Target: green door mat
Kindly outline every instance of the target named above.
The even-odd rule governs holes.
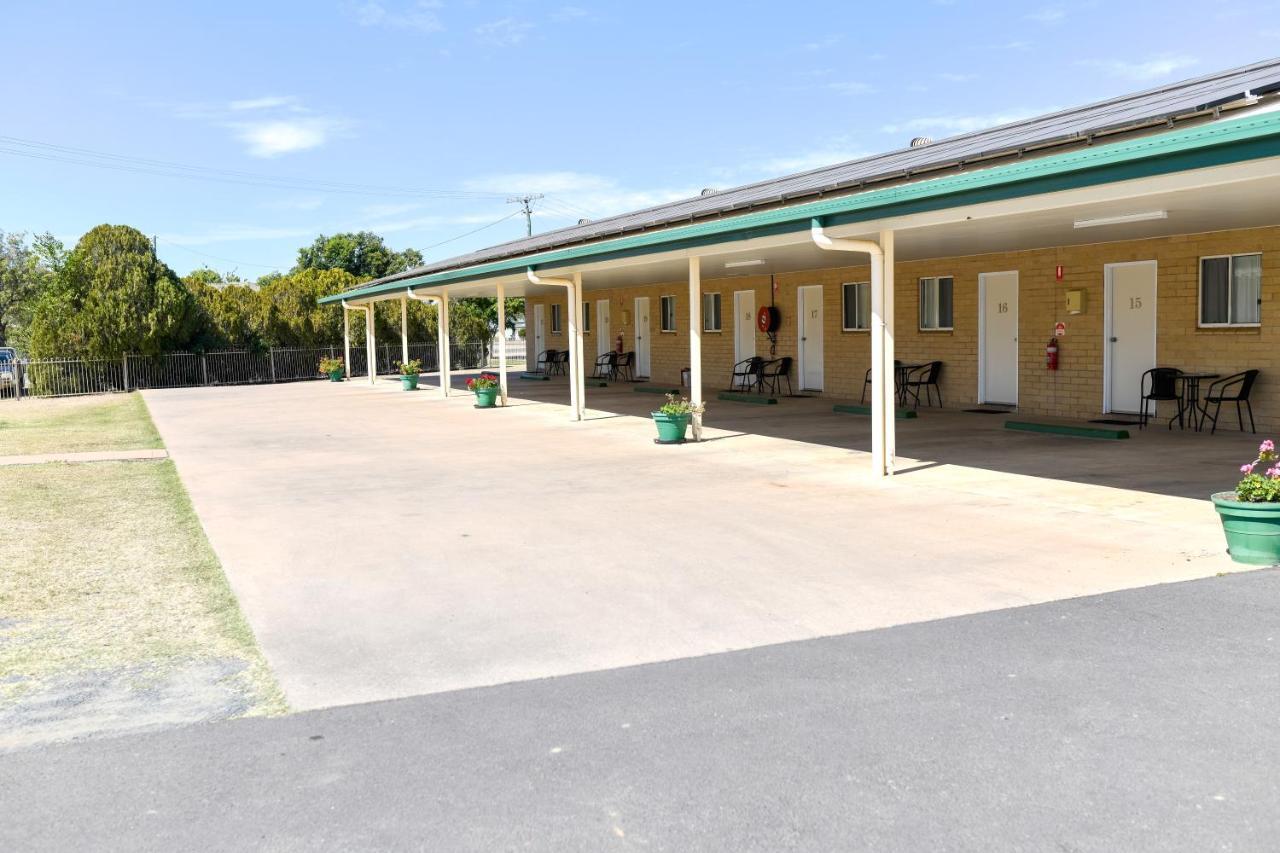
[[[837,404],[833,406],[833,412],[840,413],[871,416],[871,406],[859,404]],[[895,410],[895,419],[918,419],[918,413],[914,410],[899,408]]]
[[[667,386],[643,385],[637,385],[633,387],[633,391],[643,393],[668,394],[679,394],[680,390],[675,388],[671,388]]]
[[[742,392],[720,392],[717,396],[717,400],[763,405],[776,405],[778,401],[776,398],[764,395],[746,393]]]
[[[1130,438],[1129,430],[1074,425],[1042,423],[1010,420],[1005,423],[1004,428],[1014,430],[1109,440],[1121,440]]]
[[[543,381],[549,381],[549,376],[539,373],[524,372],[518,375],[521,380]]]

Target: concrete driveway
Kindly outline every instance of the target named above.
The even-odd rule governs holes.
[[[653,662],[1004,608],[1232,571],[1209,502],[946,464],[928,465],[885,486],[868,480],[866,454],[839,447],[711,428],[703,445],[655,447],[647,419],[599,412],[583,424],[570,424],[563,405],[516,400],[506,410],[476,411],[465,394],[441,402],[430,389],[411,393],[356,382],[146,392],[147,402],[248,617],[294,708],[313,708]],[[865,429],[865,422],[848,418],[849,431]]]

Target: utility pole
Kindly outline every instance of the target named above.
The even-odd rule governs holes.
[[[511,197],[507,198],[507,203],[516,203],[522,205],[522,211],[526,219],[526,230],[527,236],[532,236],[532,202],[543,199],[545,194],[528,194],[521,197]]]

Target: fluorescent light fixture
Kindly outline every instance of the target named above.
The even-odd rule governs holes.
[[[727,262],[724,265],[725,268],[732,268],[764,265],[766,261],[762,259],[752,259],[750,260],[746,260]]]
[[[1085,228],[1146,221],[1167,219],[1167,211],[1163,210],[1145,212],[1079,220],[1074,221],[1074,228],[1078,229]]]

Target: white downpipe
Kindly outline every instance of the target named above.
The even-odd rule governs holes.
[[[345,376],[348,380],[351,378],[350,361],[350,310],[344,300],[342,304],[343,310],[344,359],[344,370]]]
[[[442,318],[443,312],[440,307],[441,301],[439,297],[418,295],[410,288],[405,291],[408,297],[424,303],[436,305],[438,310],[437,327],[437,362],[440,375],[440,395],[442,399],[448,396],[448,387],[445,381],[445,372],[444,367],[447,354],[445,339],[443,333]]]
[[[690,334],[690,401],[696,409],[703,403],[702,372],[702,314],[700,257],[690,257],[688,271]],[[692,418],[692,429],[695,442],[701,439],[701,414],[695,413]]]
[[[373,304],[359,306],[349,305],[344,299],[342,303],[345,317],[345,311],[354,310],[363,311],[365,314],[367,363],[369,384],[376,385],[376,356],[373,323]],[[345,352],[349,366],[349,334]],[[350,369],[348,365],[346,374],[350,379]]]
[[[505,326],[506,319],[505,302],[505,286],[499,282],[496,287],[498,326],[498,345],[500,402],[503,407],[507,406],[508,391],[507,360]]]
[[[568,295],[569,309],[569,324],[571,353],[569,365],[570,371],[570,387],[571,421],[582,421],[582,403],[579,397],[579,381],[577,365],[577,356],[573,353],[580,348],[574,340],[577,332],[579,318],[575,317],[576,310],[576,286],[574,280],[558,278],[540,278],[531,267],[527,269],[527,277],[529,282],[536,285],[565,287]]]
[[[815,219],[811,225],[811,236],[815,245],[824,250],[865,253],[870,256],[872,316],[871,342],[872,414],[872,449],[873,469],[877,477],[888,477],[893,475],[895,436],[895,386],[892,329],[893,295],[886,287],[886,274],[885,251],[882,244],[871,241],[828,237],[820,222]],[[888,234],[890,251],[892,251],[892,231],[881,232],[882,241]]]
[[[401,301],[401,326],[402,364],[409,362],[408,321],[408,311],[407,306],[408,302],[407,298],[402,296]]]
[[[573,353],[571,357],[574,361],[575,369],[575,381],[578,391],[577,397],[581,415],[585,418],[586,398],[586,377],[584,347],[583,312],[584,303],[583,299],[582,276],[581,272],[575,272],[573,276],[575,309],[577,326],[573,339]]]
[[[440,362],[440,371],[443,396],[450,396],[452,379],[451,358],[450,313],[447,289],[442,289],[439,303],[438,336],[442,346],[442,358]]]

